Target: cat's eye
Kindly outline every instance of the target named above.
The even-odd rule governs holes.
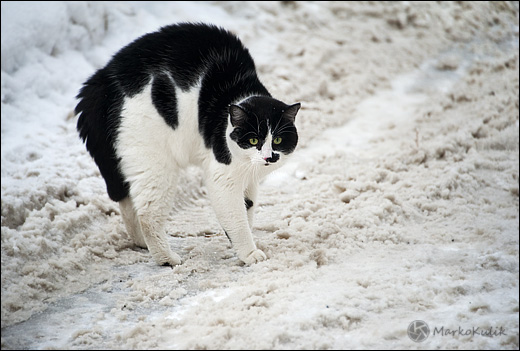
[[[275,144],[280,144],[282,142],[282,138],[280,137],[276,137],[276,139],[275,137],[273,141],[274,143]]]
[[[256,138],[250,138],[249,141],[251,145],[257,145],[258,143],[258,139]]]

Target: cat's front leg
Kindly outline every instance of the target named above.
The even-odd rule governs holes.
[[[171,251],[164,228],[165,217],[159,215],[154,211],[147,210],[142,211],[138,210],[137,212],[140,223],[143,236],[149,251],[155,261],[158,265],[169,266],[173,266],[181,264],[181,259],[179,255]]]
[[[249,184],[249,185],[246,189],[244,195],[244,200],[247,212],[249,226],[252,230],[253,226],[254,218],[254,213],[257,206],[257,204],[258,184],[253,182]]]
[[[252,233],[249,224],[247,209],[244,205],[244,191],[235,184],[232,179],[228,178],[224,175],[218,173],[207,180],[207,185],[211,201],[219,222],[225,231],[234,248],[237,250],[238,258],[246,264],[251,264],[266,260],[266,256],[264,252],[258,249],[254,243]]]

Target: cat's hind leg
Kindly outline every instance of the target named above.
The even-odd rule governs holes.
[[[169,161],[169,152],[157,153],[158,147],[152,150],[140,147],[140,152],[131,152],[130,147],[125,150],[130,152],[122,159],[123,170],[130,185],[130,200],[121,202],[122,212],[131,226],[135,224],[135,231],[128,231],[138,245],[144,243],[157,264],[173,266],[181,263],[180,257],[170,249],[165,230],[165,225],[176,190],[178,170],[175,164]]]
[[[174,132],[157,112],[151,100],[151,87],[150,85],[140,93],[131,98],[126,99],[123,107],[115,146],[116,154],[120,159],[120,170],[129,186],[129,193],[140,231],[136,230],[134,234],[140,242],[139,233],[155,262],[160,265],[168,265],[173,266],[181,263],[181,258],[170,249],[165,230],[165,225],[176,190],[179,166],[175,157],[173,141],[177,140]]]
[[[131,198],[129,196],[119,202],[122,217],[128,234],[136,246],[143,248],[147,248],[147,246],[142,233],[140,224],[137,218],[137,215],[132,202]]]
[[[136,182],[132,184],[130,191],[143,238],[150,253],[155,261],[159,265],[165,265],[174,266],[181,264],[181,258],[175,253],[171,251],[167,238],[165,230],[165,225],[176,187],[176,182],[172,180],[171,174],[168,176],[158,171],[155,175],[150,174],[146,177],[144,177],[142,182]],[[165,185],[164,178],[169,178],[170,182]],[[158,179],[162,180],[156,181]]]

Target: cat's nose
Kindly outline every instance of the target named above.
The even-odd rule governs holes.
[[[266,161],[272,157],[272,151],[271,149],[263,148],[262,149],[260,152],[261,156],[264,161]]]

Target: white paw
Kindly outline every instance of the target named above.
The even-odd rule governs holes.
[[[250,264],[252,264],[266,260],[267,258],[264,252],[258,249],[256,249],[244,258],[240,257],[239,258],[245,263],[249,265]]]
[[[174,266],[179,265],[183,262],[182,261],[179,255],[175,253],[171,252],[167,255],[157,255],[153,257],[157,264],[161,266]]]

